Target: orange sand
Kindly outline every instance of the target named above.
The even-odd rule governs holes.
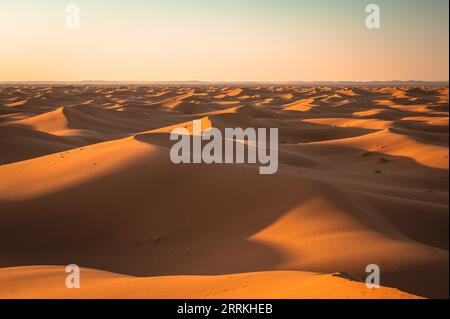
[[[0,289],[0,298],[380,298],[448,297],[448,88],[379,88],[209,87],[80,86],[24,87],[0,87]],[[279,173],[262,177],[256,165],[173,165],[169,157],[170,143],[168,134],[173,127],[191,128],[194,119],[202,119],[202,127],[278,127],[280,136]],[[382,289],[368,289],[363,282],[348,280],[349,276],[363,279],[368,264],[380,264]],[[79,264],[82,268],[81,290],[65,289],[66,264]]]

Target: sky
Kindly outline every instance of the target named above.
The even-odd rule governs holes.
[[[81,81],[85,80],[126,81],[342,81],[408,80],[449,81],[449,0],[441,0],[188,0],[0,0],[0,81]],[[374,3],[380,7],[380,29],[366,28],[366,5]],[[67,15],[66,6],[70,4],[77,4],[80,9],[80,29],[66,28]]]

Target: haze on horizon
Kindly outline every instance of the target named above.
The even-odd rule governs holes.
[[[449,37],[448,0],[348,0],[344,1],[326,0],[159,0],[99,1],[77,0],[68,1],[46,0],[0,0],[0,38],[1,44],[0,81],[75,81],[92,80],[115,81],[235,81],[378,81],[401,80],[449,81]],[[367,29],[365,25],[365,9],[368,3],[377,3],[381,9],[381,29]],[[66,28],[66,6],[71,3],[77,3],[81,10],[81,27],[78,31]]]

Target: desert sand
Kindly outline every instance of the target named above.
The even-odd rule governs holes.
[[[0,298],[420,298],[448,298],[449,255],[448,168],[448,87],[318,87],[306,88],[291,86],[125,86],[95,85],[27,86],[0,86]],[[257,166],[245,164],[195,165],[176,165],[171,162],[169,132],[174,127],[190,128],[196,119],[202,119],[202,127],[279,128],[279,172],[274,175],[259,175]],[[82,268],[80,289],[66,289],[64,266],[77,263]],[[381,266],[381,289],[368,289],[363,280],[368,264]]]

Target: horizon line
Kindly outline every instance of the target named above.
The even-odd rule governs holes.
[[[449,84],[449,80],[373,80],[369,81],[351,80],[341,80],[337,81],[327,80],[316,80],[312,81],[294,80],[284,80],[278,81],[262,80],[240,81],[232,81],[220,80],[214,81],[192,80],[112,80],[79,80],[75,81],[65,80],[23,80],[13,81],[7,80],[5,81],[0,81],[0,85],[9,84],[110,84],[108,83],[115,84],[387,84],[391,83],[400,84],[404,83],[437,84]]]

